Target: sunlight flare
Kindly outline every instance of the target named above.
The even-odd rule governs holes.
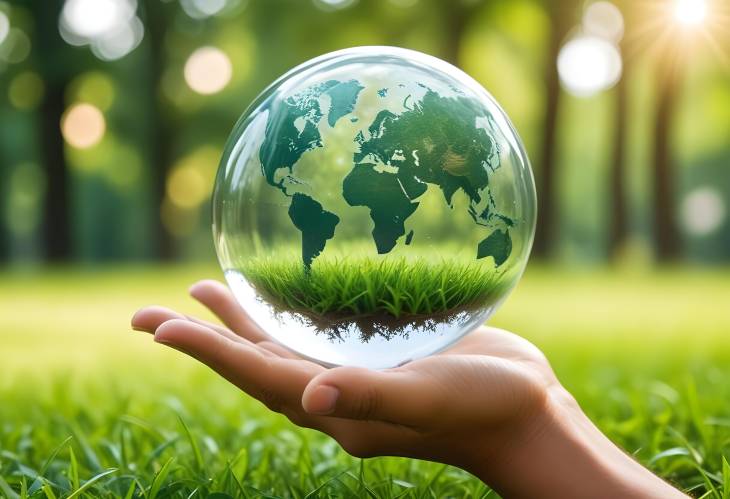
[[[701,24],[706,20],[708,10],[706,0],[675,0],[674,15],[676,20],[680,23],[687,26],[696,26]]]

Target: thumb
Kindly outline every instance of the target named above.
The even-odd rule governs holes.
[[[415,372],[394,370],[386,371],[375,371],[362,368],[342,367],[329,370],[313,378],[306,387],[302,396],[302,405],[305,411],[311,414],[324,415],[357,420],[377,420],[406,425],[416,425],[436,409],[438,402],[427,379]]]

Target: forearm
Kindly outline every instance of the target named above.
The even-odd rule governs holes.
[[[510,437],[514,440],[503,445],[504,451],[477,465],[473,472],[505,498],[619,498],[654,498],[663,499],[687,497],[642,466],[616,446],[596,428],[567,393],[559,392],[552,395],[544,410],[539,413],[530,424]]]

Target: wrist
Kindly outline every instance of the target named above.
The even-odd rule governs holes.
[[[500,430],[498,437],[490,435],[488,447],[482,447],[482,458],[476,460],[470,470],[504,497],[559,498],[584,497],[661,498],[686,497],[643,467],[611,442],[584,414],[575,400],[564,388],[557,386],[549,388],[544,402],[530,414]],[[484,453],[487,448],[493,452]]]

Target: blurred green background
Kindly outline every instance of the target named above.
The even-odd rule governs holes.
[[[730,344],[730,3],[724,0],[327,0],[0,0],[0,497],[125,497],[204,497],[216,491],[220,497],[462,497],[490,495],[489,490],[459,470],[397,459],[357,461],[342,454],[330,441],[310,431],[295,430],[192,361],[155,347],[145,335],[129,333],[128,319],[137,307],[155,302],[206,315],[186,297],[186,286],[198,278],[219,277],[210,229],[210,191],[224,142],[238,117],[265,86],[294,65],[326,52],[357,45],[398,45],[441,57],[464,69],[487,88],[508,113],[525,142],[536,175],[540,213],[533,257],[523,282],[491,322],[525,336],[546,352],[561,379],[601,429],[641,462],[695,496],[730,497]]]
[[[730,260],[730,224],[728,218],[730,143],[730,8],[726,1],[648,0],[611,3],[574,1],[305,0],[181,0],[136,2],[132,0],[75,0],[70,2],[31,0],[0,4],[0,172],[2,195],[0,260],[5,266],[48,262],[96,262],[212,259],[209,207],[212,180],[228,133],[249,102],[269,83],[294,65],[326,52],[357,45],[399,45],[447,59],[480,81],[506,110],[524,140],[538,180],[541,217],[534,255],[570,262],[600,262],[612,257],[645,264],[654,258],[715,262]]]

